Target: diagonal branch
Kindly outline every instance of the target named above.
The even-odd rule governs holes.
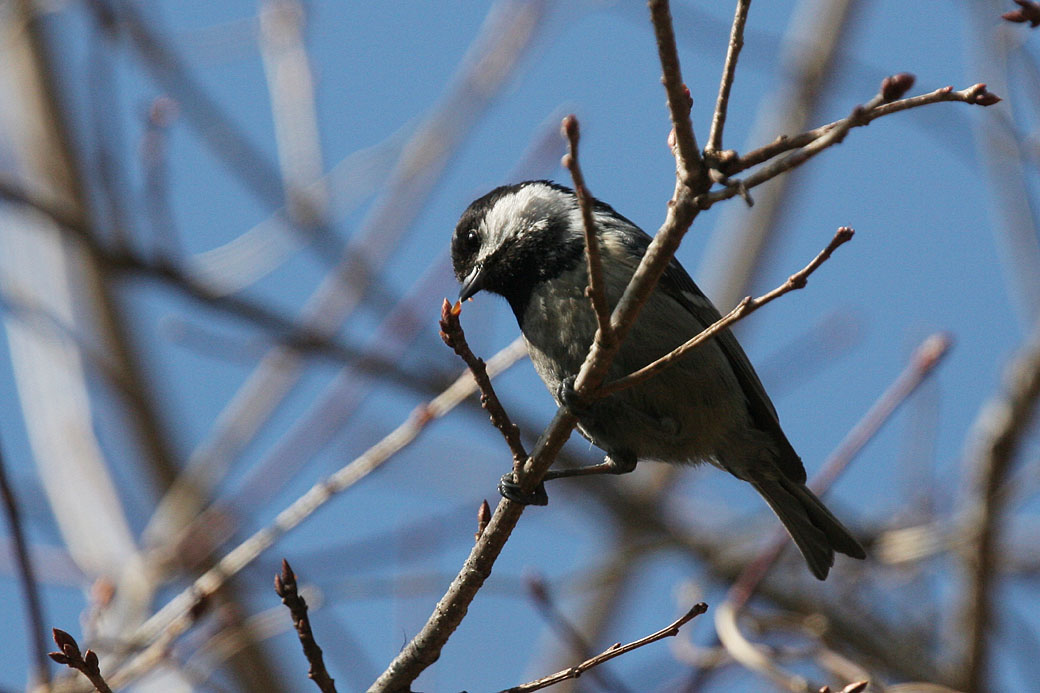
[[[440,337],[467,365],[481,393],[481,404],[488,413],[494,426],[500,430],[512,453],[515,466],[522,465],[528,456],[520,439],[519,427],[513,424],[497,396],[483,360],[474,355],[467,342],[459,320],[462,305],[458,302],[453,306],[446,298],[443,302],[440,323]]]
[[[577,678],[590,669],[609,660],[631,651],[665,638],[676,636],[682,626],[707,611],[708,605],[702,602],[692,607],[686,614],[668,626],[654,633],[625,645],[617,644],[598,655],[570,668],[531,682],[502,691],[501,693],[526,693],[542,689],[563,681]]]
[[[848,227],[840,227],[828,245],[804,268],[788,278],[784,284],[757,298],[747,297],[743,300],[729,313],[673,351],[638,370],[601,387],[597,394],[602,397],[643,382],[663,370],[693,349],[759,308],[791,291],[804,288],[810,275],[831,256],[837,248],[853,238],[854,230]]]
[[[721,170],[729,176],[764,163],[788,151],[810,148],[808,155],[797,154],[779,161],[743,179],[744,188],[754,187],[800,164],[824,148],[840,143],[849,129],[867,125],[879,118],[910,109],[941,102],[961,102],[975,105],[988,106],[999,102],[1000,98],[986,90],[986,85],[980,83],[959,91],[947,86],[928,93],[897,100],[886,101],[881,93],[865,105],[859,106],[847,117],[794,136],[782,135],[771,143],[719,165]],[[729,188],[737,184],[732,180],[726,189],[711,194],[706,202],[712,203],[738,195],[738,190]],[[827,138],[821,146],[818,141]]]

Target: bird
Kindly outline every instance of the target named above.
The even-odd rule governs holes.
[[[593,341],[598,323],[586,290],[588,279],[583,221],[578,199],[573,189],[547,180],[531,180],[498,187],[472,202],[462,214],[450,241],[453,272],[461,284],[459,300],[468,300],[482,290],[505,298],[516,318],[534,368],[559,406],[568,406],[576,416],[579,433],[606,453],[603,463],[575,469],[548,471],[544,480],[589,473],[628,473],[643,459],[683,465],[708,463],[752,485],[785,526],[816,579],[826,579],[837,552],[858,559],[866,558],[862,545],[806,485],[806,471],[780,425],[777,412],[746,354],[728,328],[692,350],[657,375],[634,386],[585,403],[576,395],[573,384]],[[627,375],[671,352],[720,318],[720,313],[677,260],[672,259],[623,341],[609,370],[607,381]],[[605,203],[590,197],[591,212],[602,263],[603,286],[610,309],[616,305],[652,239],[642,229]],[[519,502],[545,504],[544,487],[525,497],[507,473],[499,487],[503,495]]]

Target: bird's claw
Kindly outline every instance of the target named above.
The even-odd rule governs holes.
[[[543,483],[539,483],[538,486],[529,493],[525,493],[514,479],[513,475],[511,472],[504,475],[500,480],[498,490],[503,497],[515,502],[525,505],[531,505],[544,506],[548,504],[548,497]]]
[[[586,417],[589,413],[589,408],[587,404],[577,393],[575,389],[576,376],[571,375],[561,381],[556,390],[556,399],[572,413],[580,419]]]

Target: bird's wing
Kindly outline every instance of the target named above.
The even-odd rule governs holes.
[[[730,330],[726,328],[714,337],[731,365],[747,401],[754,424],[762,430],[772,435],[780,449],[778,465],[783,474],[789,479],[802,483],[806,480],[806,473],[800,458],[787,439],[780,426],[776,410],[744,351]],[[703,329],[720,319],[721,314],[699,288],[679,262],[673,258],[663,273],[657,288],[683,306]],[[633,246],[636,258],[642,257],[652,238],[640,230],[640,234],[618,234],[623,237],[616,239]]]

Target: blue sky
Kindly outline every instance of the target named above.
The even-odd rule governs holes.
[[[1036,304],[1013,290],[1002,248],[1005,220],[994,200],[974,128],[1029,112],[1007,101],[991,109],[943,103],[877,120],[796,172],[754,291],[761,294],[807,263],[843,224],[858,232],[800,291],[755,314],[737,332],[776,404],[785,430],[811,474],[902,368],[916,344],[938,330],[949,334],[955,347],[923,392],[867,448],[828,496],[830,505],[853,527],[879,528],[899,520],[922,478],[933,479],[938,507],[949,512],[964,491],[963,456],[968,431],[983,402],[997,390],[1002,368],[1027,333]],[[444,100],[462,61],[487,18],[485,3],[306,3],[306,36],[324,169],[352,172],[354,184],[333,189],[331,228],[340,242],[392,232],[390,211],[409,211],[382,271],[381,288],[388,296],[409,296],[420,329],[402,353],[405,363],[440,374],[457,373],[461,366],[435,336],[440,300],[458,291],[444,259],[451,230],[469,201],[515,176],[568,179],[557,163],[563,147],[551,137],[562,114],[574,112],[582,123],[581,161],[591,191],[651,233],[661,224],[673,181],[667,118],[653,38],[643,4],[618,2],[508,3],[540,17],[530,47],[485,109]],[[377,673],[420,626],[466,553],[479,500],[496,500],[495,484],[510,462],[505,446],[482,417],[469,408],[438,422],[374,476],[337,499],[242,575],[245,602],[257,611],[279,606],[268,584],[283,554],[326,592],[314,626],[328,652],[346,632],[358,643],[329,661],[345,690]],[[419,681],[424,690],[482,690],[513,685],[542,673],[537,664],[554,641],[517,583],[532,571],[560,580],[564,606],[577,610],[584,601],[576,578],[605,563],[611,523],[581,503],[580,481],[550,487],[550,507],[527,512],[486,589],[435,667]],[[264,351],[263,330],[137,278],[124,284],[124,304],[178,457],[188,459]],[[811,123],[830,122],[871,97],[885,75],[907,70],[918,77],[913,92],[1007,81],[983,56],[999,33],[1036,42],[1023,28],[1001,26],[997,14],[981,28],[961,4],[875,2],[855,10]],[[106,45],[114,78],[100,87],[91,77],[96,28],[85,9],[68,3],[46,18],[61,57],[57,67],[87,168],[95,161],[97,112],[117,136],[117,168],[131,208],[136,248],[147,255],[158,247],[146,206],[147,169],[141,155],[150,103],[168,93],[124,42]],[[272,164],[277,160],[274,119],[256,36],[256,2],[153,2],[141,11],[188,65],[192,76]],[[164,133],[165,194],[179,258],[188,261],[232,241],[275,213],[282,202],[256,196],[207,149],[182,103]],[[268,522],[289,501],[395,428],[424,397],[405,387],[368,390],[354,413],[280,490],[242,512],[240,538]],[[746,150],[756,114],[784,96],[784,48],[794,2],[753,3],[726,131],[726,146]],[[676,3],[676,30],[701,144],[706,136],[732,11],[729,3]],[[675,618],[679,585],[692,578],[710,603],[725,588],[688,562],[655,553],[640,568],[608,639],[625,641],[655,630]],[[0,434],[38,546],[61,547],[31,460],[6,344],[0,340]],[[218,491],[231,494],[286,432],[299,425],[337,373],[338,365],[317,359],[236,463]],[[96,427],[135,531],[142,532],[156,502],[121,431],[112,391],[93,381],[100,409]],[[676,496],[712,519],[753,518],[769,536],[774,521],[754,494],[709,469],[682,473]],[[330,257],[298,251],[242,292],[293,317],[325,276]],[[435,112],[456,129],[457,144],[433,179],[387,191],[401,148]],[[516,324],[504,301],[482,295],[463,309],[462,321],[476,353],[488,357],[516,337]],[[712,237],[751,214],[737,198],[700,216],[677,255],[697,280],[712,273],[704,264]],[[503,400],[524,420],[543,425],[553,414],[552,401],[524,361],[499,380]],[[86,601],[79,587],[51,585],[45,591],[48,622],[74,632]],[[614,670],[659,688],[677,674],[663,644]],[[386,302],[370,295],[338,333],[345,342],[364,347],[386,313]],[[20,639],[0,649],[0,686],[14,690],[25,680],[27,649]],[[302,656],[281,665],[297,691],[308,688]],[[20,624],[20,601],[0,599],[0,621]],[[402,529],[442,517],[443,537]],[[953,562],[938,558],[919,569],[932,576],[950,573]],[[690,627],[694,641],[708,642],[712,624],[706,618]],[[1001,661],[1001,684],[1019,682],[1022,672]],[[17,594],[15,577],[0,575],[0,594]],[[586,443],[574,440],[569,449],[594,459]],[[1022,617],[1035,634],[1038,615],[1025,608]],[[1014,595],[1023,607],[1036,593],[1025,588]],[[529,153],[539,139],[550,143],[542,155]],[[1030,168],[1027,189],[1035,194],[1036,172]],[[1033,439],[1023,459],[1036,458]],[[295,647],[284,633],[278,646]]]

